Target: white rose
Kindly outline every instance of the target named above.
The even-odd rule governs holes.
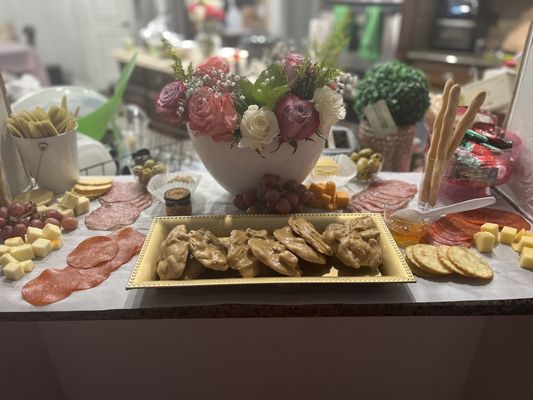
[[[244,114],[240,124],[240,128],[241,138],[239,147],[250,148],[254,150],[260,150],[262,146],[270,144],[280,132],[278,123],[275,113],[264,107],[259,108],[257,105],[250,105]]]
[[[313,101],[315,109],[319,112],[320,126],[322,132],[327,134],[331,127],[340,120],[345,118],[346,114],[342,95],[326,86],[324,86],[315,90],[312,101]]]

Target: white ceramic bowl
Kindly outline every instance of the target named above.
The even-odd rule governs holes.
[[[164,204],[164,195],[167,190],[174,188],[185,188],[189,190],[192,194],[197,188],[203,175],[191,173],[176,172],[168,173],[158,174],[151,178],[147,186],[147,189],[152,196],[156,198],[162,203]],[[167,183],[171,180],[177,176],[189,176],[193,179],[192,183],[177,182],[173,183]]]
[[[329,158],[336,162],[340,166],[340,171],[338,175],[314,175],[312,171],[305,182],[318,183],[332,181],[336,184],[337,187],[341,187],[345,185],[355,177],[357,173],[357,169],[355,163],[351,160],[349,156],[343,154],[332,156],[323,156],[319,159],[325,158]]]

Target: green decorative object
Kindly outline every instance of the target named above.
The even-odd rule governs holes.
[[[371,105],[381,100],[385,101],[397,126],[402,127],[415,124],[423,117],[430,104],[429,99],[428,83],[425,75],[422,71],[397,61],[393,61],[373,67],[367,72],[362,80],[358,82],[354,110],[363,119],[363,110],[366,106]]]
[[[368,6],[366,9],[366,21],[358,48],[358,55],[365,60],[372,62],[377,61],[381,55],[381,48],[382,16],[381,6]]]
[[[136,53],[123,69],[115,87],[113,96],[104,104],[93,112],[78,119],[78,132],[82,133],[96,140],[101,141],[104,137],[110,123],[113,119],[122,101],[123,95],[135,66],[137,54]]]

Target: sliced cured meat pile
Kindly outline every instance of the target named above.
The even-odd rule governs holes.
[[[85,222],[88,229],[97,230],[114,230],[134,223],[142,211],[150,206],[152,201],[150,193],[146,191],[145,187],[136,182],[113,182],[111,189],[104,195],[100,197],[101,206],[86,216]]]
[[[413,184],[398,180],[382,180],[373,183],[366,189],[358,193],[352,197],[349,208],[353,212],[360,212],[383,213],[387,210],[394,211],[405,208],[417,192],[417,187]]]
[[[518,230],[523,229],[529,230],[531,226],[527,220],[518,214],[508,211],[486,208],[447,215],[432,223],[428,224],[422,242],[435,245],[441,245],[471,247],[474,233],[479,232],[480,226],[487,222],[496,223],[501,227],[506,226],[514,227]]]
[[[132,228],[128,227],[107,236],[97,236],[84,240],[67,256],[68,266],[62,269],[48,269],[26,284],[22,290],[22,297],[29,303],[35,306],[40,306],[50,304],[68,297],[72,292],[96,287],[107,279],[111,273],[126,263],[135,255],[139,253],[144,241],[144,235]]]

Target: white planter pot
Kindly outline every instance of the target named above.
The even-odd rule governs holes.
[[[325,146],[325,141],[316,135],[312,136],[313,141],[299,141],[297,151],[293,154],[294,148],[287,143],[283,143],[279,149],[272,153],[278,144],[274,143],[266,147],[263,153],[265,158],[260,157],[254,150],[237,148],[236,144],[231,148],[231,143],[215,142],[209,137],[196,135],[189,130],[189,135],[195,149],[206,168],[219,184],[231,194],[238,194],[256,188],[262,175],[269,173],[281,176],[282,180],[295,179],[299,184],[308,176],[318,160]]]

